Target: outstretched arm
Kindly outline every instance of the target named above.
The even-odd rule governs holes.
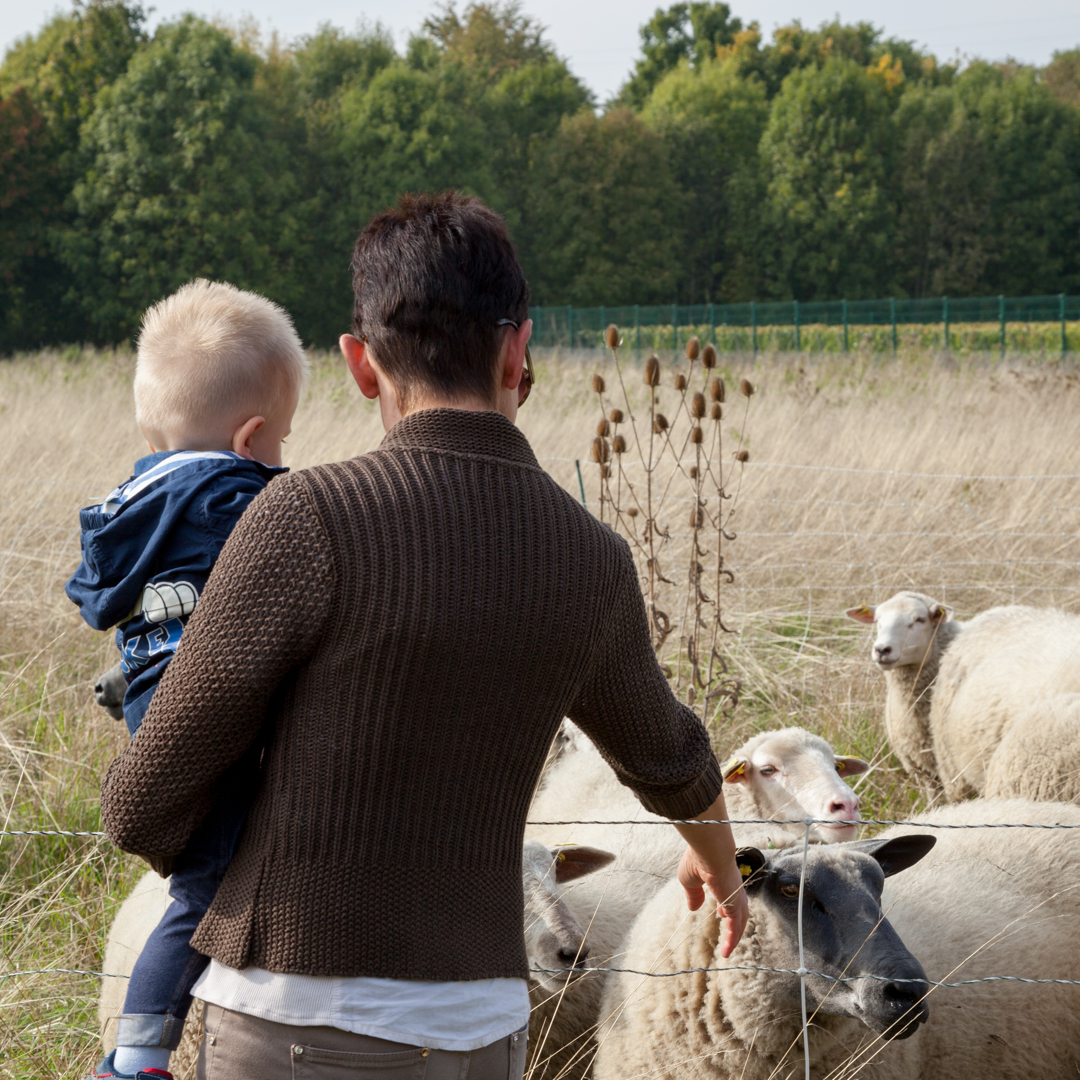
[[[742,936],[748,917],[748,901],[735,857],[736,846],[730,825],[694,825],[676,824],[676,828],[687,842],[688,847],[681,860],[678,877],[686,892],[688,905],[691,911],[697,910],[705,902],[705,889],[714,897],[724,925],[720,951],[723,958],[729,956]],[[695,820],[703,821],[725,821],[728,815],[722,793],[711,806]]]

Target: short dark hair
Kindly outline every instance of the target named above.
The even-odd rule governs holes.
[[[356,336],[369,345],[377,362],[397,389],[402,406],[408,408],[418,391],[433,391],[447,397],[472,396],[494,403],[496,391],[495,367],[504,327],[496,325],[501,318],[521,323],[528,317],[528,289],[504,220],[474,197],[451,191],[438,194],[406,194],[395,207],[375,216],[358,235],[351,263],[354,293],[353,329]]]

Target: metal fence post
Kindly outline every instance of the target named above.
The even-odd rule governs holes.
[[[1003,295],[999,295],[1000,341],[1001,358],[1004,358],[1006,346],[1006,330],[1005,307],[1005,299]]]
[[[567,310],[567,315],[569,342],[569,348],[573,350],[574,344],[574,322],[573,309],[572,305],[568,305]]]
[[[716,338],[715,319],[715,304],[710,302],[709,307],[710,331],[710,341],[715,345]]]
[[[799,312],[799,304],[797,300],[793,300],[793,308],[795,332],[796,344],[796,350],[801,352],[801,338]]]
[[[1066,312],[1066,298],[1064,293],[1059,294],[1060,313],[1061,335],[1061,351],[1063,355],[1067,352]]]
[[[843,335],[843,349],[846,353],[849,348],[848,321],[847,300],[843,298],[842,303]]]
[[[641,348],[640,313],[640,305],[635,304],[635,321],[636,343],[636,347],[639,353]]]
[[[946,295],[943,299],[943,323],[944,331],[943,335],[944,345],[944,351],[949,352],[949,315],[948,298]]]
[[[678,308],[677,304],[672,304],[672,311],[673,337],[674,342],[673,349],[673,359],[678,360]]]
[[[897,324],[896,313],[896,301],[894,296],[890,300],[890,312],[892,328],[892,337],[894,353],[897,352],[898,346]]]
[[[601,305],[600,310],[600,328],[601,348],[603,345],[607,323],[606,316],[606,306]]]
[[[751,301],[752,338],[752,344],[754,357],[756,358],[757,348],[757,330],[756,307],[756,303]]]

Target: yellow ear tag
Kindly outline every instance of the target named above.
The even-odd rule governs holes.
[[[838,772],[843,772],[846,768],[846,762],[839,760],[835,764]]]
[[[860,605],[855,609],[856,613],[861,614],[865,614],[870,613],[871,609],[868,605]]]
[[[752,867],[747,864],[739,864],[739,869],[740,873],[743,878],[747,878],[751,875],[752,871]]]
[[[721,768],[723,778],[726,780],[734,776],[740,776],[745,775],[747,762],[733,755]]]
[[[559,852],[557,855],[556,861],[560,863],[565,861],[566,857],[564,852]]]

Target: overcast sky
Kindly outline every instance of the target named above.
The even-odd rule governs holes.
[[[767,37],[775,27],[797,19],[812,27],[837,15],[845,22],[867,20],[884,29],[887,35],[909,39],[928,48],[941,59],[982,57],[992,59],[1011,58],[1044,65],[1056,50],[1080,46],[1080,0],[1040,0],[1024,14],[1015,0],[909,0],[905,3],[885,4],[871,0],[731,0],[732,12],[746,22],[757,19]],[[602,102],[624,81],[639,50],[638,29],[659,5],[655,0],[525,0],[524,9],[547,27],[548,37],[576,74],[592,88]],[[264,30],[275,29],[287,40],[312,32],[321,21],[352,29],[360,18],[385,24],[401,44],[435,6],[430,0],[367,0],[357,4],[339,0],[263,0],[257,5],[246,0],[152,0],[146,5],[155,8],[150,25],[188,11],[235,21],[250,13],[256,16]],[[0,0],[0,47],[6,48],[24,34],[36,32],[52,14],[68,9],[68,3],[55,0]]]

